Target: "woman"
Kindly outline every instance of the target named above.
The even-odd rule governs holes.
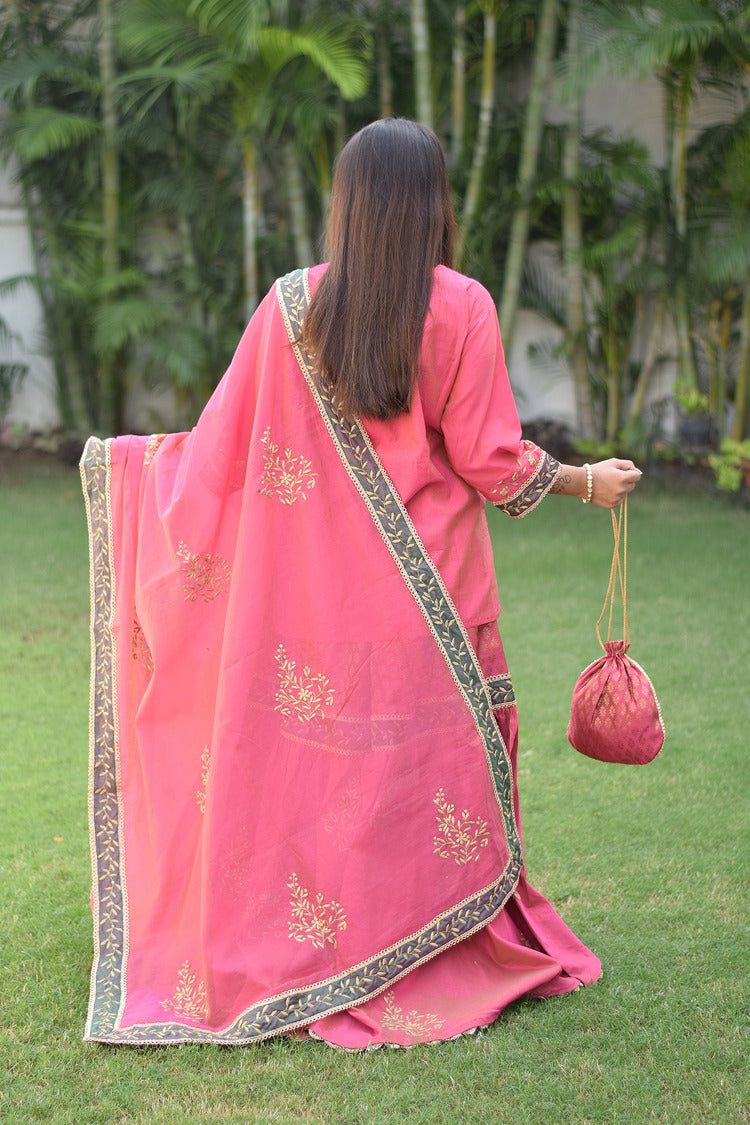
[[[334,178],[329,265],[281,278],[251,320],[228,371],[191,434],[89,441],[81,463],[90,525],[92,580],[91,808],[95,949],[87,1038],[117,1043],[246,1042],[291,1031],[352,1048],[445,1039],[489,1022],[517,996],[563,993],[599,977],[599,963],[525,879],[515,772],[517,714],[496,623],[499,608],[483,498],[520,517],[552,490],[612,508],[640,479],[632,462],[611,460],[586,469],[562,465],[520,436],[491,300],[483,287],[449,269],[453,225],[442,151],[433,133],[411,122],[387,119],[362,129],[342,151]]]

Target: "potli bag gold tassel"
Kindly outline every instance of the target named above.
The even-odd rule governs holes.
[[[573,693],[568,738],[575,750],[597,760],[629,764],[645,764],[655,757],[663,745],[665,733],[661,710],[654,688],[646,672],[627,655],[630,644],[626,597],[627,583],[627,497],[616,513],[612,512],[614,550],[608,589],[603,608],[596,625],[597,636],[605,654],[586,668],[577,680]],[[612,617],[618,583],[621,592],[623,611],[623,640],[611,640]],[[603,643],[599,627],[609,609],[607,640]]]

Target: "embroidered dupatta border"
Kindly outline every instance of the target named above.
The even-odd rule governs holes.
[[[112,563],[112,526],[110,496],[110,442],[93,437],[88,440],[81,459],[80,468],[89,534],[90,570],[91,642],[89,801],[89,817],[93,891],[92,904],[94,919],[94,958],[91,976],[91,995],[85,1036],[103,1037],[117,1026],[124,1002],[127,941],[127,906],[122,868],[122,811],[120,805],[121,783],[119,773],[119,734],[117,712],[116,652],[112,630],[115,601],[115,572]]]
[[[95,884],[94,907],[95,954],[86,1038],[110,1043],[159,1044],[188,1042],[239,1043],[261,1040],[373,998],[419,965],[463,940],[495,918],[515,890],[523,863],[520,835],[515,822],[510,761],[491,708],[512,703],[512,687],[504,680],[501,692],[486,681],[447,589],[423,546],[399,496],[385,472],[361,424],[343,420],[326,390],[315,385],[312,359],[299,344],[300,325],[309,299],[306,271],[296,271],[276,283],[279,303],[297,359],[343,464],[362,498],[424,617],[470,711],[483,745],[505,829],[510,858],[499,878],[431,921],[425,927],[338,976],[268,998],[247,1010],[228,1027],[217,1031],[169,1020],[120,1028],[124,1006],[128,940],[118,756],[116,656],[111,627],[115,601],[115,578],[112,563],[109,443],[90,438],[81,463],[90,533],[92,600],[92,662],[90,802],[92,860]]]

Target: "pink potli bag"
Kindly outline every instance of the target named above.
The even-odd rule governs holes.
[[[596,626],[597,636],[605,654],[587,667],[578,678],[573,692],[568,740],[576,751],[597,760],[627,764],[646,764],[658,754],[663,744],[665,734],[661,708],[651,681],[645,671],[627,655],[630,643],[626,601],[627,573],[627,498],[616,515],[613,510],[614,553],[605,603]],[[623,613],[623,640],[611,640],[612,617],[618,580],[622,597]],[[599,627],[609,608],[607,640],[602,642]],[[623,550],[622,563],[620,556],[621,541]]]

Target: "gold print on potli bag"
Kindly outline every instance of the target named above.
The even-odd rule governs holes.
[[[205,984],[197,979],[196,974],[191,972],[189,961],[185,960],[179,971],[177,988],[172,998],[160,1002],[161,1007],[181,1018],[197,1021],[205,1019],[208,1014],[207,994]]]
[[[310,941],[315,949],[322,950],[328,943],[335,949],[337,945],[337,933],[345,931],[347,927],[345,914],[340,904],[334,901],[325,902],[321,891],[312,899],[309,890],[299,884],[297,873],[292,873],[287,885],[291,891],[291,919],[289,923],[289,937],[299,942]]]
[[[437,808],[437,817],[439,832],[433,839],[433,854],[438,854],[440,858],[453,859],[458,866],[478,861],[480,849],[488,845],[489,839],[487,822],[479,817],[471,818],[467,809],[462,810],[461,815],[456,815],[454,805],[447,802],[443,789],[437,791],[434,802]]]
[[[136,618],[133,623],[133,628],[131,646],[132,659],[136,662],[141,663],[148,673],[153,671],[153,658],[144,634],[139,622]]]
[[[201,787],[197,792],[197,800],[199,811],[203,814],[205,813],[206,797],[210,764],[210,749],[207,744],[203,749],[201,757],[201,765],[202,769],[201,776]]]
[[[335,691],[330,687],[330,679],[321,673],[313,674],[308,666],[304,666],[300,672],[296,671],[296,662],[288,657],[283,645],[279,645],[275,657],[278,667],[280,685],[275,697],[274,709],[287,716],[296,716],[300,721],[309,722],[318,717],[322,717],[326,708],[332,705]]]
[[[261,482],[260,493],[267,496],[276,496],[282,504],[289,505],[294,504],[298,499],[306,500],[308,492],[315,488],[316,474],[312,471],[311,462],[302,456],[293,456],[291,449],[287,448],[281,453],[278,444],[272,441],[269,426],[264,433],[261,440],[264,447],[264,470]]]
[[[384,1030],[399,1032],[416,1041],[425,1039],[431,1032],[438,1031],[445,1024],[445,1019],[439,1018],[435,1013],[419,1014],[414,1009],[405,1014],[402,1008],[395,1004],[392,992],[387,992],[384,997],[385,1005],[385,1013],[381,1021]]]
[[[191,552],[184,542],[180,542],[177,553],[182,562],[181,570],[184,576],[183,588],[185,592],[185,600],[194,602],[200,599],[206,602],[212,601],[227,591],[226,587],[232,575],[228,563],[222,556]]]

